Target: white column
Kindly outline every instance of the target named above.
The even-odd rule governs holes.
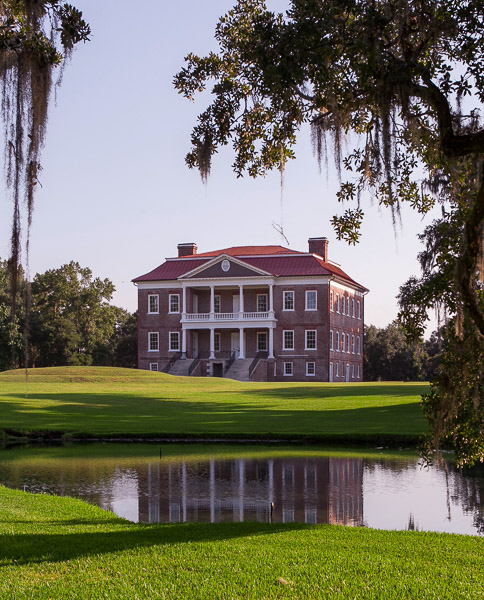
[[[212,326],[210,329],[210,354],[209,359],[215,359],[214,349],[215,343],[215,334],[214,329]]]
[[[274,357],[273,349],[274,335],[274,331],[272,327],[270,327],[269,330],[269,349],[268,357],[269,359],[273,359]]]
[[[210,459],[210,522],[213,523],[215,522],[215,476],[214,459]]]
[[[245,359],[245,355],[244,336],[244,328],[239,328],[239,335],[240,333],[239,343],[240,347],[239,356],[240,359]]]
[[[186,329],[182,328],[182,352],[181,359],[186,359],[186,349],[187,337],[187,333]]]
[[[212,285],[210,285],[210,294],[211,292],[210,301],[210,319],[213,320],[214,318],[214,295],[215,297],[214,290],[214,286]]]
[[[274,317],[273,297],[273,284],[269,284],[269,307],[270,317]]]
[[[185,287],[183,287],[182,292],[183,295],[182,296],[183,300],[182,305],[182,319],[184,318],[187,312],[186,303],[186,298],[187,296]]]
[[[244,306],[243,286],[244,285],[240,284],[239,284],[239,292],[240,296],[239,309],[239,318],[243,320]]]
[[[243,459],[238,459],[239,469],[239,521],[243,523],[244,517],[244,498],[245,476],[245,463]]]

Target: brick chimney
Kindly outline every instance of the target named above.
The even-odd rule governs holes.
[[[196,243],[182,243],[177,245],[178,251],[178,257],[181,257],[195,255],[197,254],[197,247]]]
[[[327,238],[323,237],[317,238],[308,238],[309,253],[318,255],[322,257],[324,261],[328,261],[328,248],[329,242]]]

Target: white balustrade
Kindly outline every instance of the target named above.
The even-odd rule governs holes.
[[[242,313],[242,319],[245,321],[257,320],[257,321],[270,319],[270,313],[266,311],[267,312],[246,312]],[[187,321],[208,321],[211,317],[211,313],[184,313],[182,318]],[[231,313],[214,313],[213,316],[214,320],[221,321],[240,321],[240,313]]]

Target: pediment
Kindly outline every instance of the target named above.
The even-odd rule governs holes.
[[[180,279],[210,279],[250,277],[259,276],[267,276],[272,274],[262,270],[248,265],[239,260],[227,255],[222,255],[217,257],[205,264],[183,275]]]

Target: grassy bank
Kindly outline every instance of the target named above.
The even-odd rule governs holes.
[[[165,436],[277,438],[287,439],[301,437],[339,441],[415,441],[428,427],[418,405],[420,396],[427,388],[426,384],[406,383],[324,383],[243,383],[225,379],[207,378],[180,378],[158,373],[125,369],[93,367],[30,369],[26,378],[25,371],[11,371],[0,373],[0,395],[1,427],[5,430],[32,433],[46,431],[98,437],[107,436],[161,437]]]
[[[404,440],[417,437],[426,430],[426,424],[418,406],[419,396],[427,387],[421,384],[357,384],[243,383],[222,379],[196,378],[178,378],[159,373],[121,369],[84,367],[30,370],[26,382],[25,371],[0,372],[0,406],[3,428],[20,431],[36,431],[43,430],[100,436],[126,435],[143,436],[242,436],[287,438],[301,436],[314,438],[363,440],[390,437]]]
[[[130,523],[98,508],[73,499],[32,495],[0,487],[0,598],[31,599],[158,599],[281,598],[304,599],[330,598],[387,599],[484,599],[484,539],[476,537],[412,532],[390,532],[334,526],[309,526],[301,524],[272,525],[259,523],[144,525]]]

